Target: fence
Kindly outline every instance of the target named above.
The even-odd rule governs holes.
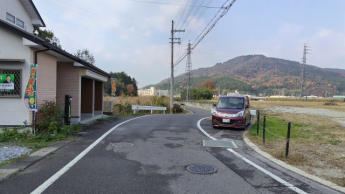
[[[133,114],[134,113],[136,113],[136,110],[150,110],[152,115],[154,109],[155,110],[162,110],[164,111],[164,115],[167,108],[165,107],[160,107],[150,106],[146,106],[132,105]]]
[[[257,117],[256,131],[256,135],[259,135],[260,129],[261,127],[262,131],[262,138],[263,144],[265,144],[267,139],[267,137],[266,133],[273,137],[277,139],[286,139],[285,150],[285,157],[288,157],[290,145],[291,131],[291,122],[288,122],[286,126],[286,136],[283,136],[283,130],[281,130],[283,127],[281,122],[278,122],[272,118],[268,118],[267,116],[263,116],[261,119],[260,111],[258,110],[256,115]],[[270,123],[271,125],[268,124]]]

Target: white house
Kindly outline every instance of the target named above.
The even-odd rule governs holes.
[[[10,74],[14,76],[14,91],[10,92],[4,92],[0,90],[0,127],[14,127],[33,124],[33,113],[26,108],[23,97],[24,96],[29,77],[30,64],[38,63],[37,76],[37,99],[38,109],[46,101],[57,101],[63,108],[65,95],[71,95],[73,98],[71,105],[71,123],[78,123],[85,119],[93,118],[103,113],[103,83],[109,79],[109,74],[98,68],[82,60],[59,48],[54,46],[35,36],[33,32],[35,28],[45,27],[45,24],[34,4],[31,0],[0,0],[0,74],[5,75]]]

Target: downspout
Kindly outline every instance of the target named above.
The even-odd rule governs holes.
[[[38,53],[43,52],[50,50],[52,49],[48,48],[47,49],[35,51],[34,54],[34,64],[36,64],[37,66],[38,60]],[[34,128],[33,132],[35,135],[36,129],[37,115],[37,111],[34,111],[33,114],[33,130]],[[36,110],[37,108],[37,76],[36,78],[36,83],[35,94]]]

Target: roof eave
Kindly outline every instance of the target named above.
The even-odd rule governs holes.
[[[85,61],[84,61],[77,57],[53,45],[44,41],[44,40],[29,33],[12,25],[11,25],[4,21],[0,19],[0,27],[2,27],[14,33],[31,41],[46,48],[48,48],[53,51],[58,53],[79,63],[85,66],[85,68],[105,76],[109,78],[111,77],[110,74]]]

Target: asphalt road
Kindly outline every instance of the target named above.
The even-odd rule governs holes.
[[[53,154],[7,180],[0,183],[0,194],[15,194],[36,192],[38,188],[42,188],[43,193],[151,193],[175,193],[179,194],[190,193],[281,193],[296,193],[296,188],[299,193],[339,193],[335,191],[289,171],[274,164],[259,155],[246,145],[242,139],[243,130],[216,129],[211,128],[211,121],[207,119],[199,120],[211,115],[209,111],[189,108],[195,114],[183,115],[150,115],[134,119],[120,125],[117,124],[136,117],[121,118],[109,123],[93,126],[90,132]],[[218,139],[232,139],[238,148],[231,149],[237,153],[235,154],[224,148],[204,147],[201,140],[210,140],[196,125],[200,120],[200,127],[207,133]],[[217,168],[217,173],[205,175],[190,173],[185,167],[192,164],[201,164],[210,165]],[[290,186],[277,181],[276,177],[287,182]],[[252,165],[244,160],[248,160],[258,167]],[[257,168],[265,169],[268,174]],[[108,135],[103,135],[111,129]],[[86,154],[81,157],[81,153]],[[90,148],[93,143],[94,147]]]

